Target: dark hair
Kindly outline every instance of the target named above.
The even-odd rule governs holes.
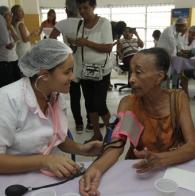
[[[124,21],[120,21],[116,22],[115,21],[111,21],[112,30],[113,40],[117,39],[121,39],[120,38],[126,26],[126,23]]]
[[[56,23],[56,13],[54,9],[50,9],[47,14],[47,17],[51,14],[55,14],[55,18],[52,20],[52,24],[55,25]],[[47,19],[47,20],[48,20],[49,19]]]
[[[157,38],[158,40],[161,34],[160,30],[154,30],[152,34],[152,36],[156,39]]]
[[[66,0],[65,5],[67,17],[78,17],[79,16],[79,12],[78,7],[76,1],[77,0]]]
[[[170,57],[166,50],[162,48],[155,47],[155,48],[144,49],[138,52],[138,53],[143,54],[150,55],[154,55],[155,57],[155,66],[156,66],[158,70],[163,70],[165,73],[165,75],[168,71],[170,64]]]
[[[96,7],[97,3],[96,0],[76,0],[77,5],[79,5],[83,3],[89,2],[89,5],[95,7]]]
[[[18,4],[17,4],[15,5],[11,8],[12,16],[13,16],[12,19],[12,25],[15,26],[18,21],[19,21],[17,15],[18,9],[22,7]]]

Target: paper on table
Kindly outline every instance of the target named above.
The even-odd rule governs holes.
[[[171,167],[173,168],[169,168],[166,170],[163,178],[167,178],[173,180],[177,183],[179,187],[187,189],[193,191],[195,191],[195,172],[188,171],[183,169],[175,168],[177,167]]]

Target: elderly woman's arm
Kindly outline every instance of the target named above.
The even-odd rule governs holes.
[[[79,182],[80,192],[82,196],[91,196],[91,195],[95,196],[99,194],[97,190],[101,179],[101,177],[112,165],[116,163],[118,159],[124,150],[124,147],[120,147],[122,148],[111,148],[105,151],[98,160],[97,160],[88,168],[86,172],[80,180]],[[128,101],[128,97],[124,97],[121,101],[118,108],[118,112],[125,111],[129,104]]]
[[[188,99],[185,93],[183,91],[180,96],[179,103],[180,107],[179,112],[180,112],[180,116],[179,120],[182,132],[185,140],[185,144],[177,149],[172,151],[160,153],[155,153],[151,152],[146,149],[143,151],[135,151],[135,155],[139,158],[142,158],[143,160],[138,162],[133,166],[138,170],[136,171],[141,173],[167,166],[185,162],[195,158],[195,132],[191,115],[189,103]]]

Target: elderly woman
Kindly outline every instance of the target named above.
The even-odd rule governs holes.
[[[133,91],[133,95],[128,95],[121,100],[118,109],[118,113],[132,112],[136,117],[138,122],[142,124],[143,128],[143,131],[138,141],[138,145],[133,147],[132,142],[126,158],[132,159],[137,158],[141,159],[133,166],[138,173],[146,172],[191,160],[195,157],[195,133],[190,111],[188,99],[185,93],[179,90],[176,94],[174,90],[164,89],[161,88],[161,82],[166,78],[166,74],[169,68],[170,62],[168,54],[164,49],[158,48],[152,48],[140,51],[131,59],[131,69],[132,71],[130,81]],[[125,148],[122,144],[126,142],[127,137],[117,135],[116,127],[113,134],[113,141],[119,140],[118,148],[112,148],[113,143],[104,152],[101,157],[90,166],[80,181],[80,191],[83,196],[98,195],[97,189],[100,182],[100,179],[104,172],[115,163]],[[177,95],[176,118],[172,117],[175,112],[172,108],[173,106],[172,98]],[[129,117],[129,121],[133,121]],[[174,124],[177,126],[172,126]]]
[[[0,100],[2,104],[1,108],[0,123],[0,173],[4,174],[25,172],[44,169],[47,172],[51,172],[58,177],[67,177],[77,172],[79,166],[65,155],[55,155],[51,153],[53,148],[59,147],[62,151],[84,155],[96,155],[101,147],[101,143],[96,141],[83,145],[74,143],[73,141],[66,137],[68,126],[66,116],[66,108],[61,93],[69,92],[70,82],[73,78],[72,70],[73,68],[73,59],[71,49],[66,45],[54,39],[47,39],[41,41],[21,58],[19,65],[24,77],[16,82],[4,87],[0,89]]]
[[[12,19],[11,12],[10,12],[8,7],[4,6],[0,6],[0,54],[0,87],[1,87],[15,81],[20,78],[20,72],[18,66],[18,57],[16,53],[15,45],[15,41],[19,40],[18,39],[18,38],[11,23]]]

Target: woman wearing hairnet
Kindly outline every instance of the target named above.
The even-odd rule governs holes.
[[[2,174],[26,172],[36,170],[41,170],[47,174],[53,174],[58,177],[67,177],[76,173],[79,168],[77,164],[64,155],[56,155],[52,154],[52,150],[57,147],[66,152],[84,155],[98,155],[102,144],[98,140],[84,145],[75,143],[66,137],[68,126],[66,116],[66,108],[60,93],[67,93],[69,90],[70,82],[73,78],[73,61],[71,49],[65,44],[53,39],[47,39],[41,41],[36,45],[20,59],[19,64],[20,69],[25,77],[15,82],[0,89],[0,100],[2,104],[0,112],[0,173]]]

